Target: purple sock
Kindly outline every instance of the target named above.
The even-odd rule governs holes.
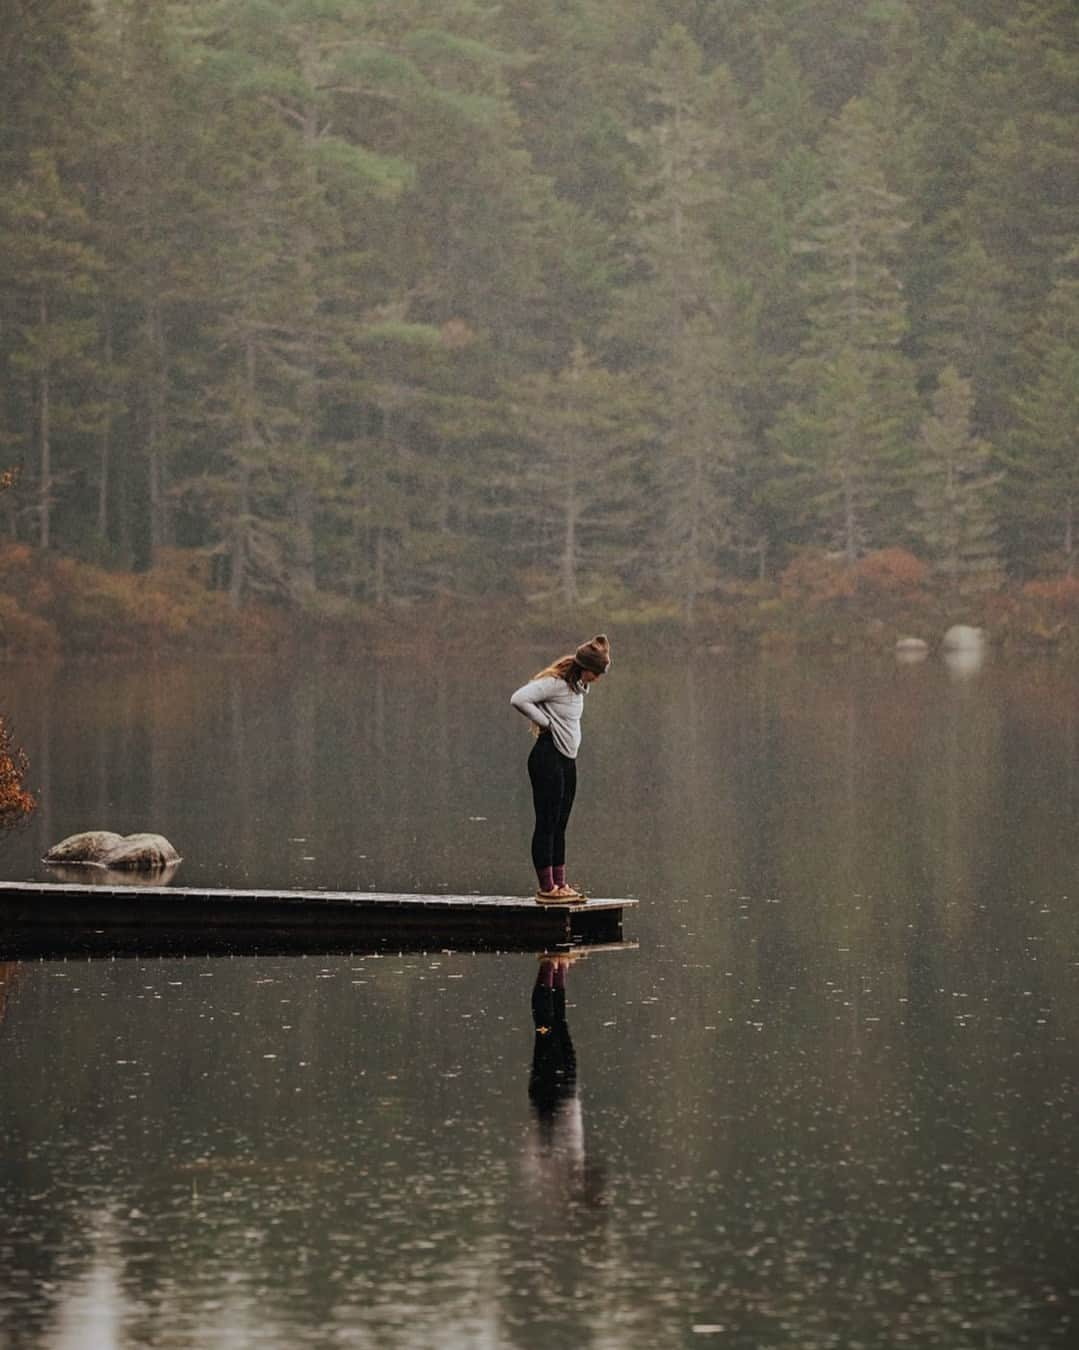
[[[554,889],[553,869],[548,867],[537,870],[539,882],[539,889],[543,892],[548,892]]]
[[[555,886],[564,886],[566,883],[566,867],[564,863],[563,864],[554,866],[552,870],[553,881]]]

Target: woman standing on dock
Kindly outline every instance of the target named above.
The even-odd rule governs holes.
[[[608,638],[601,633],[545,668],[512,695],[511,704],[531,721],[537,740],[527,760],[536,818],[531,848],[539,885],[536,897],[540,903],[564,903],[584,900],[580,892],[565,882],[565,833],[576,790],[576,759],[581,740],[580,722],[588,686],[605,674],[610,664],[610,648]]]

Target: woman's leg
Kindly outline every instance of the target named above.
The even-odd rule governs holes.
[[[532,859],[542,891],[550,891],[553,887],[552,869],[555,859],[555,838],[562,812],[563,776],[561,762],[564,758],[558,751],[550,736],[539,736],[528,758],[528,769],[532,790],[535,813],[535,824],[531,845]]]
[[[562,789],[559,812],[553,840],[552,866],[556,884],[565,885],[565,835],[576,792],[576,760],[561,756],[562,764]]]

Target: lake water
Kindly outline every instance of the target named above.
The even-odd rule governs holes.
[[[919,665],[771,662],[707,655],[671,667],[617,650],[613,673],[588,696],[569,874],[596,894],[640,897],[626,924],[637,949],[590,953],[557,973],[531,953],[383,952],[322,956],[0,962],[0,1345],[6,1350],[110,1350],[114,1347],[660,1347],[669,1346],[1001,1349],[1079,1345],[1079,772],[1079,673],[1062,665],[994,663],[963,675],[934,657]],[[2,670],[0,706],[28,754],[41,805],[29,825],[0,844],[0,878],[45,878],[39,853],[76,829],[160,830],[185,854],[177,884],[529,894],[527,730],[506,699],[545,655],[530,652],[492,668],[459,661],[293,661],[135,669],[107,664]],[[532,995],[538,974],[565,984],[564,1022],[558,994]]]

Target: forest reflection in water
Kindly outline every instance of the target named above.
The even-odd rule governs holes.
[[[374,954],[340,957],[9,963],[0,970],[0,1205],[0,1346],[515,1345],[647,1346],[710,1342],[743,1347],[1067,1345],[1078,1303],[1075,1094],[1079,1023],[1075,809],[1076,674],[1061,666],[993,664],[964,679],[932,660],[916,668],[735,665],[718,660],[675,669],[626,662],[589,702],[570,864],[586,885],[642,898],[631,924],[640,950],[590,954],[567,968],[531,955]],[[40,810],[2,854],[5,877],[35,876],[43,845],[81,827],[160,828],[182,847],[182,883],[517,891],[527,888],[527,738],[503,700],[515,678],[410,667],[348,671],[326,664],[304,675],[241,669],[65,672],[5,687],[5,711],[28,752]]]

